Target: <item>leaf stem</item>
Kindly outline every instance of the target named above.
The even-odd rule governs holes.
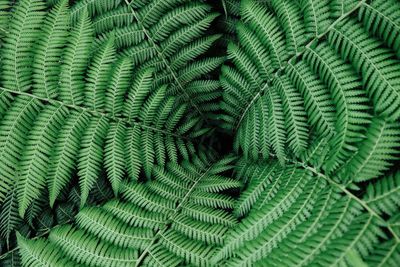
[[[139,121],[131,120],[110,115],[106,113],[91,109],[79,106],[68,104],[58,100],[41,97],[29,93],[18,91],[13,90],[1,87],[0,88],[1,90],[17,95],[22,95],[30,97],[45,102],[52,104],[57,104],[73,109],[81,111],[87,112],[95,116],[99,117],[103,116],[117,122],[123,122],[130,125],[138,125],[144,129],[148,129],[165,134],[165,135],[172,136],[186,140],[190,140],[191,138],[173,133],[169,131],[165,131],[148,125],[146,125]]]
[[[373,216],[377,218],[382,222],[385,222],[385,226],[389,231],[395,239],[396,243],[400,243],[400,238],[390,224],[389,224],[377,213],[364,201],[356,196],[351,192],[343,185],[335,181],[315,168],[310,166],[303,162],[298,161],[285,158],[286,161],[296,165],[298,165],[320,177],[324,179],[331,184],[339,189],[344,193],[357,202],[366,210]],[[270,154],[271,156],[275,156],[274,154]]]

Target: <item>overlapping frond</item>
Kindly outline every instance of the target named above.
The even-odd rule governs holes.
[[[250,168],[254,170],[249,173],[248,186],[244,189],[243,198],[239,198],[237,205],[242,206],[251,199],[252,204],[245,213],[238,213],[241,218],[240,223],[227,233],[225,243],[221,250],[213,257],[212,264],[220,266],[298,266],[331,265],[341,264],[353,266],[356,262],[363,263],[365,258],[369,255],[377,262],[382,259],[378,256],[387,253],[389,259],[396,256],[396,246],[390,241],[392,251],[386,251],[386,247],[379,250],[375,249],[381,238],[387,238],[383,231],[379,228],[379,218],[363,209],[362,199],[356,199],[353,195],[343,194],[331,181],[299,166],[288,165],[281,171],[277,170],[278,163],[268,164],[248,163],[239,168]],[[388,188],[375,193],[385,197]],[[264,181],[263,192],[259,189],[260,181]],[[370,199],[374,200],[374,192],[371,188]]]
[[[0,0],[0,266],[13,266],[339,266],[397,266],[400,259],[400,174],[399,169],[400,119],[400,2],[396,0],[140,0]]]
[[[197,265],[208,265],[212,255],[222,243],[222,235],[226,233],[235,220],[232,214],[226,210],[232,208],[232,204],[225,206],[229,202],[234,202],[222,192],[239,187],[240,182],[227,180],[224,186],[220,185],[213,193],[208,192],[200,186],[203,179],[219,181],[214,176],[231,168],[229,165],[234,158],[227,158],[210,166],[196,158],[197,163],[183,162],[179,165],[169,161],[166,169],[162,167],[155,168],[153,180],[145,183],[139,182],[124,183],[120,190],[121,199],[110,200],[100,207],[85,207],[76,215],[76,223],[55,228],[50,233],[48,240],[52,246],[56,246],[68,257],[63,260],[90,265],[111,266],[123,266],[128,265],[137,260],[147,262],[185,262]],[[35,254],[36,260],[43,261],[52,254],[50,246],[42,246],[43,240],[26,240],[21,238],[21,242],[27,242],[26,250],[32,250]],[[54,257],[55,262],[59,260],[58,252]],[[38,253],[34,247],[41,247]],[[221,175],[220,184],[224,181]],[[184,177],[186,173],[192,177]]]
[[[228,46],[229,59],[232,64],[222,67],[221,84],[224,90],[221,107],[226,113],[220,117],[224,122],[223,127],[235,131],[235,149],[243,151],[245,157],[256,159],[262,158],[267,159],[272,151],[282,160],[289,149],[298,157],[305,153],[311,143],[306,140],[315,136],[320,140],[328,140],[329,154],[322,168],[329,173],[342,172],[353,158],[361,148],[358,143],[368,139],[365,134],[371,126],[371,118],[379,117],[390,122],[397,120],[399,104],[397,100],[399,85],[395,41],[393,35],[376,32],[381,28],[387,27],[396,31],[396,12],[389,8],[375,9],[376,5],[351,1],[332,1],[328,6],[310,1],[300,1],[301,9],[290,1],[273,1],[266,3],[248,0],[241,4],[243,22],[237,24],[238,41]],[[274,101],[274,109],[265,108],[264,98],[269,99],[277,93],[280,99]],[[352,17],[353,11],[359,14],[358,18],[365,25],[360,24]],[[282,110],[285,116],[283,121],[279,116],[274,110]],[[370,20],[374,21],[375,28],[366,24]],[[276,57],[283,62],[275,62]],[[281,133],[276,132],[280,127]]]
[[[201,105],[204,112],[215,112],[219,108],[214,102],[220,95],[217,91],[220,83],[208,79],[207,74],[217,68],[222,62],[222,58],[206,58],[200,59],[220,36],[216,35],[209,38],[203,35],[217,15],[211,13],[210,6],[202,2],[171,1],[164,3],[157,1],[141,1],[129,4],[124,1],[99,1],[85,0],[73,2],[63,1],[20,0],[15,3],[1,2],[1,20],[10,17],[10,24],[2,24],[1,73],[1,108],[0,135],[3,139],[1,151],[0,204],[7,200],[3,209],[14,210],[4,217],[5,232],[11,233],[23,217],[34,217],[40,214],[40,209],[55,208],[69,186],[78,181],[81,208],[87,203],[91,193],[98,189],[98,182],[104,173],[116,196],[121,183],[128,175],[133,182],[139,180],[143,169],[150,179],[154,166],[170,161],[190,160],[195,152],[195,139],[210,131],[202,126],[206,116],[199,111],[193,112],[191,105]],[[129,56],[127,51],[140,54],[140,49],[154,48],[156,52],[147,63],[145,58]],[[48,197],[50,208],[36,202]],[[18,207],[19,218],[15,217],[14,207]],[[188,90],[183,91],[183,85],[188,86]],[[128,21],[122,18],[128,14]]]

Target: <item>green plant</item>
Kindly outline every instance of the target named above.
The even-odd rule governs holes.
[[[7,266],[373,266],[397,266],[400,255],[400,172],[398,168],[400,144],[400,2],[396,0],[224,0],[217,2],[203,0],[16,0],[0,0],[0,264]],[[233,152],[221,144],[230,141],[229,136],[233,137]]]

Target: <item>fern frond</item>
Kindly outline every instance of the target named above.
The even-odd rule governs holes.
[[[111,124],[109,131],[107,134],[105,147],[104,152],[105,156],[104,163],[108,176],[115,194],[117,194],[119,190],[119,186],[122,179],[124,175],[125,164],[124,147],[126,128],[124,124],[120,122]]]
[[[124,224],[120,221],[100,208],[91,207],[93,208],[84,208],[76,216],[77,225],[81,228],[101,239],[117,246],[125,248],[139,249],[143,249],[147,247],[152,239],[153,231],[147,228],[131,228],[128,224]]]
[[[276,69],[283,67],[285,60],[289,57],[285,50],[286,46],[282,30],[275,16],[268,12],[265,8],[255,1],[251,0],[247,0],[242,3],[241,14],[244,20],[257,35],[265,46],[267,47],[271,57],[273,67]]]
[[[372,121],[365,136],[365,140],[361,142],[357,152],[351,159],[345,167],[348,177],[356,182],[364,181],[375,178],[381,175],[390,168],[392,162],[398,158],[398,149],[400,145],[400,136],[399,134],[400,126],[398,122],[390,123],[379,117],[375,117]]]
[[[45,15],[45,3],[41,0],[20,0],[14,8],[6,36],[4,39],[1,50],[2,58],[1,78],[3,86],[6,88],[24,92],[29,90],[31,88],[32,70],[31,63],[33,59],[33,45],[35,41],[40,35],[39,30]]]
[[[93,26],[97,34],[102,33],[113,30],[119,28],[124,28],[133,23],[135,19],[130,6],[124,5],[119,6],[109,10],[108,11],[98,15],[93,18]],[[80,8],[80,12],[81,14],[85,7]],[[72,9],[72,15],[74,14],[73,10],[77,8]],[[143,1],[135,1],[134,3],[138,2],[138,3]],[[138,27],[134,23],[133,27]],[[79,14],[77,11],[75,14]]]
[[[376,249],[373,254],[367,257],[366,263],[373,266],[396,266],[400,253],[399,249],[400,249],[399,243],[392,240],[388,241],[384,243],[379,245]]]
[[[179,69],[183,67],[194,58],[198,57],[205,53],[220,37],[220,35],[212,35],[206,37],[197,39],[192,42],[181,49],[173,56],[171,57],[170,62],[171,69],[174,71],[178,71]],[[204,91],[199,91],[202,92]]]
[[[315,73],[319,73],[320,77],[331,90],[333,100],[336,105],[336,110],[337,118],[335,126],[337,134],[331,141],[331,146],[335,148],[330,155],[325,165],[327,173],[331,172],[346,161],[356,149],[353,145],[360,140],[362,136],[363,125],[367,125],[370,121],[368,100],[362,88],[361,82],[350,66],[343,62],[326,44],[321,44],[314,49],[307,49],[305,55],[305,59],[312,67]]]
[[[1,175],[0,182],[0,204],[5,198],[7,193],[12,187],[13,183],[17,182],[17,169],[18,163],[22,156],[27,139],[27,135],[33,124],[42,106],[40,102],[36,99],[23,96],[19,96],[15,100],[2,119],[0,126],[0,171]]]
[[[305,29],[307,33],[311,35],[312,37],[316,37],[326,31],[332,21],[330,14],[329,0],[300,0],[300,1],[304,16]]]
[[[63,55],[63,63],[61,67],[60,82],[60,93],[59,97],[61,101],[65,102],[66,104],[79,105],[83,104],[84,98],[84,90],[85,86],[84,79],[84,75],[90,56],[91,47],[93,42],[93,27],[86,11],[84,11],[79,17],[77,24],[73,28],[68,38],[68,42]]]
[[[109,74],[112,68],[112,64],[115,60],[116,54],[114,43],[114,38],[111,38],[101,46],[92,59],[88,68],[87,72],[85,90],[84,88],[85,95],[85,99],[84,103],[87,108],[94,110],[104,110],[105,93],[109,78]]]
[[[175,52],[179,50],[179,48],[188,44],[197,39],[197,37],[202,35],[208,29],[215,18],[219,16],[219,14],[211,13],[210,14],[190,25],[185,26],[181,28],[177,31],[172,34],[164,41],[160,45],[161,51],[167,56],[172,56]]]
[[[218,1],[200,0],[0,0],[0,84],[0,194],[0,265],[13,266],[252,266],[395,266],[400,259],[398,245],[400,237],[398,149],[400,144],[400,124],[399,19],[398,0],[359,1],[355,0],[222,0]]]
[[[97,240],[93,235],[88,234],[82,230],[76,229],[70,226],[62,226],[50,231],[49,240],[56,245],[67,255],[77,262],[84,264],[100,266],[130,266],[134,264],[137,258],[137,251],[130,249],[125,249],[121,251],[118,247],[106,242]]]
[[[265,100],[267,103],[269,111],[268,126],[268,134],[270,139],[271,145],[276,153],[279,160],[282,164],[284,163],[285,153],[286,132],[284,124],[285,123],[283,111],[282,103],[275,89],[271,89],[273,90],[269,90],[265,97]]]
[[[126,165],[128,174],[130,179],[134,181],[139,179],[139,175],[142,165],[140,154],[141,148],[141,141],[140,137],[141,131],[140,126],[134,125],[136,126],[131,127],[127,129],[126,138],[126,142],[124,148],[125,153],[126,157]]]
[[[249,90],[251,95],[252,95],[259,90],[261,90],[263,81],[258,71],[257,66],[252,60],[245,52],[243,49],[236,44],[230,43],[228,46],[228,58],[232,60],[237,67],[238,70],[244,77],[251,86],[246,90]]]
[[[62,190],[67,185],[71,178],[72,171],[76,165],[77,154],[79,150],[80,141],[83,134],[84,129],[87,125],[89,120],[87,112],[71,112],[60,131],[56,139],[54,150],[51,156],[49,168],[47,174],[47,181],[49,194],[50,206],[53,206],[56,199]]]
[[[194,190],[192,194],[191,193],[190,201],[196,204],[214,208],[232,209],[234,206],[234,200],[232,197],[216,193],[203,192],[201,191]]]
[[[65,0],[58,2],[47,15],[43,23],[44,25],[41,31],[39,39],[34,48],[34,58],[32,66],[33,72],[33,94],[46,98],[55,98],[58,94],[58,90],[59,76],[61,67],[59,63],[61,61],[63,49],[68,36],[69,22],[69,15],[68,2]]]
[[[46,187],[46,176],[54,143],[57,139],[57,135],[68,114],[67,109],[61,105],[46,107],[39,115],[34,124],[32,129],[29,133],[29,137],[19,163],[17,171],[18,173],[17,190],[19,205],[19,212],[22,217],[30,204],[41,195],[41,193]]]
[[[60,250],[51,249],[51,244],[42,239],[30,240],[25,238],[19,234],[17,234],[18,245],[19,247],[23,266],[33,266],[48,267],[53,266],[64,267],[71,267],[76,265],[64,257]]]
[[[253,206],[257,201],[259,197],[270,183],[271,183],[272,175],[275,171],[278,166],[276,164],[274,165],[265,167],[261,170],[257,169],[256,173],[254,174],[254,178],[251,179],[248,187],[244,190],[240,196],[234,209],[234,212],[237,217],[241,217],[245,215],[250,211]]]
[[[186,237],[172,230],[171,230],[164,234],[160,234],[161,238],[160,242],[169,250],[172,251],[179,256],[185,259],[186,261],[191,262],[197,266],[209,266],[209,260],[214,251],[213,251],[212,247],[206,246],[201,242],[196,242],[192,241],[188,244]]]
[[[199,190],[204,190],[202,191],[213,193],[240,187],[241,183],[237,180],[217,175],[210,175],[212,176],[207,176],[202,179],[198,183],[197,185],[196,185]]]
[[[265,49],[263,44],[254,32],[245,24],[239,23],[237,26],[237,32],[240,43],[246,51],[250,56],[252,60],[254,60],[258,70],[259,74],[264,81],[271,79],[271,76],[274,70],[269,63],[271,61],[269,52]]]
[[[128,91],[128,96],[124,108],[124,113],[126,117],[130,120],[134,118],[137,118],[144,102],[146,97],[151,89],[151,86],[153,71],[152,69],[145,69],[147,70],[142,70],[138,73],[136,73],[135,78],[130,89]]]
[[[150,211],[155,212],[166,214],[174,210],[175,204],[174,202],[169,200],[163,199],[158,196],[150,193],[148,188],[140,184],[136,183],[131,183],[129,184],[122,184],[121,189],[121,194],[122,198],[136,205],[144,208]]]
[[[192,2],[177,7],[173,9],[166,14],[164,14],[160,20],[158,20],[156,24],[152,26],[150,34],[155,37],[155,42],[160,42],[164,40],[173,32],[185,25],[189,25],[205,17],[210,10],[210,6],[200,2]]]
[[[143,106],[141,110],[140,109],[139,117],[141,120],[145,125],[149,125],[153,122],[154,122],[156,115],[161,104],[165,99],[166,95],[166,91],[167,87],[163,86],[149,96],[147,100],[143,103]]]
[[[183,234],[189,237],[189,238],[201,241],[211,245],[216,244],[222,245],[224,241],[223,237],[226,233],[228,229],[220,224],[210,224],[197,221],[183,215],[178,215],[174,220],[172,226],[174,230]]]
[[[314,127],[316,132],[321,136],[329,137],[334,135],[336,131],[334,126],[336,118],[335,117],[335,108],[329,90],[311,70],[308,65],[301,61],[294,65],[289,62],[287,66],[288,75],[290,78],[293,84],[301,93],[304,99],[305,107],[309,120],[310,124]]]
[[[374,104],[374,110],[380,115],[392,121],[397,120],[400,116],[400,93],[399,89],[400,79],[400,72],[397,67],[400,62],[398,59],[393,58],[393,52],[386,48],[382,47],[381,41],[374,38],[369,37],[363,28],[355,20],[349,19],[337,25],[329,34],[328,38],[332,47],[345,58],[349,60],[357,70],[362,78],[363,84],[371,100]]]
[[[142,133],[141,140],[142,144],[141,162],[143,163],[143,167],[145,174],[148,179],[150,179],[152,170],[155,164],[155,151],[154,147],[153,138],[154,133],[149,129],[145,129]],[[174,145],[173,142],[168,142],[167,145],[168,146]]]
[[[332,0],[329,4],[329,6],[331,10],[331,16],[335,18],[339,18],[345,14],[353,9],[359,2],[360,1],[354,0]]]
[[[73,24],[77,23],[78,19],[79,20],[83,13],[87,11],[89,16],[91,17],[100,15],[116,8],[124,1],[120,0],[117,0],[109,2],[110,1],[106,1],[98,0],[100,1],[92,0],[83,0],[75,3],[71,9],[71,20]]]
[[[378,233],[383,236],[383,235],[379,229],[376,221],[374,221],[372,215],[364,215],[366,216],[361,216],[354,221],[354,223],[349,226],[349,231],[339,240],[332,240],[331,244],[327,245],[326,249],[323,254],[319,254],[310,264],[322,265],[326,264],[330,264],[334,265],[339,264],[349,264],[348,251],[353,250],[357,252],[360,251],[362,256],[367,255],[372,246],[378,242],[378,238],[376,233]],[[344,249],[337,251],[331,248],[337,247],[340,244]]]
[[[9,18],[11,15],[10,8],[11,10],[11,2],[7,0],[1,0],[0,3],[0,38],[2,39],[7,32],[8,25],[7,21],[8,23]]]
[[[230,258],[228,262],[233,266],[249,266],[253,263],[261,259],[266,255],[271,252],[273,248],[277,247],[280,241],[281,241],[287,236],[291,229],[295,228],[300,224],[306,220],[321,189],[319,184],[309,182],[306,186],[303,193],[298,198],[294,204],[286,211],[284,215],[278,218],[269,225],[263,227],[268,227],[265,231],[259,234],[256,239],[252,240],[245,245],[235,251],[235,257]]]
[[[137,45],[145,39],[145,35],[143,31],[138,24],[132,23],[128,26],[108,31],[104,33],[97,37],[96,42],[96,46],[100,46],[103,42],[112,37],[115,39],[114,43],[117,50],[126,48]],[[96,19],[94,22],[94,26],[97,31],[98,23]]]
[[[0,235],[5,241],[8,246],[10,243],[10,238],[12,234],[23,221],[18,212],[18,207],[17,192],[15,184],[12,189],[8,193],[3,203],[1,203],[0,208],[1,212],[0,213]]]
[[[290,55],[299,53],[301,51],[307,40],[299,7],[293,1],[279,0],[272,0],[271,4],[280,22],[280,24],[283,28],[285,32],[286,38],[286,47],[287,51]]]
[[[81,147],[79,151],[78,160],[78,170],[79,182],[81,193],[81,207],[84,206],[87,200],[90,190],[93,186],[97,178],[100,173],[104,155],[103,146],[109,128],[109,124],[108,120],[104,117],[95,118],[91,119],[82,137],[81,143]]]
[[[309,132],[307,120],[307,116],[304,107],[304,103],[299,93],[296,89],[291,83],[287,76],[283,76],[274,80],[274,85],[283,103],[283,108],[285,116],[285,123],[287,131],[289,145],[297,155],[306,149],[309,136]]]
[[[130,59],[126,58],[122,58],[115,63],[112,68],[110,80],[107,86],[105,94],[105,111],[113,117],[119,116],[123,112],[124,106],[124,98],[127,91],[130,85],[130,80],[132,76],[132,65]]]
[[[322,137],[323,138],[315,138],[311,144],[310,144],[308,149],[302,153],[299,157],[302,161],[302,162],[307,163],[315,167],[316,168],[320,168],[323,164],[329,152],[329,148],[328,141],[327,139]]]
[[[148,250],[152,252],[144,259],[143,264],[146,266],[160,266],[158,267],[167,266],[177,266],[183,262],[183,258],[179,257],[172,253],[164,246],[158,245],[160,244],[155,244]]]
[[[138,15],[145,27],[148,27],[153,25],[162,18],[166,11],[169,11],[174,9],[179,5],[186,2],[186,0],[173,0],[159,1],[155,0],[157,1],[153,1],[143,8]],[[132,1],[128,1],[132,3],[134,2]]]
[[[250,240],[255,238],[271,223],[281,214],[288,210],[290,207],[296,200],[304,189],[305,184],[311,179],[310,174],[304,171],[298,171],[295,176],[292,176],[287,187],[277,193],[269,202],[269,204],[259,209],[255,210],[238,225],[234,229],[230,234],[223,249],[215,256],[214,261],[218,261],[224,258],[232,256],[233,251],[242,246],[246,240]]]
[[[400,4],[396,1],[392,0],[388,1],[377,0],[370,3],[363,3],[359,10],[358,14],[358,18],[363,24],[366,29],[384,41],[386,45],[392,48],[396,54],[399,59],[400,57]]]
[[[152,212],[145,209],[139,208],[141,206],[130,203],[116,200],[112,200],[104,204],[102,208],[111,214],[125,223],[133,227],[144,227],[149,228],[155,230],[160,229],[164,224],[166,220],[165,214],[157,212]]]
[[[185,85],[195,80],[196,79],[200,78],[204,75],[211,72],[219,67],[224,62],[225,58],[221,57],[209,57],[209,58],[198,60],[192,63],[190,63],[184,68],[179,71],[177,75],[177,79],[181,86]]]
[[[373,183],[369,184],[367,191],[364,198],[368,206],[372,207],[376,212],[380,214],[385,213],[391,215],[395,214],[398,210],[399,205],[398,200],[400,192],[400,173],[398,172],[381,179]]]

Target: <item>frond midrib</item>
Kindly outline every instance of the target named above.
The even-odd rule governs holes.
[[[42,97],[29,93],[18,91],[13,90],[2,87],[0,89],[6,92],[16,95],[20,95],[27,96],[33,99],[35,99],[51,104],[55,104],[83,112],[91,114],[97,117],[104,117],[109,119],[112,121],[119,123],[125,123],[132,126],[137,125],[144,129],[148,129],[153,131],[162,133],[165,135],[187,140],[192,140],[192,138],[188,136],[183,136],[172,132],[167,130],[160,129],[147,125],[136,119],[129,119],[116,116],[111,116],[110,114],[85,107],[65,103],[61,101],[49,98]]]

